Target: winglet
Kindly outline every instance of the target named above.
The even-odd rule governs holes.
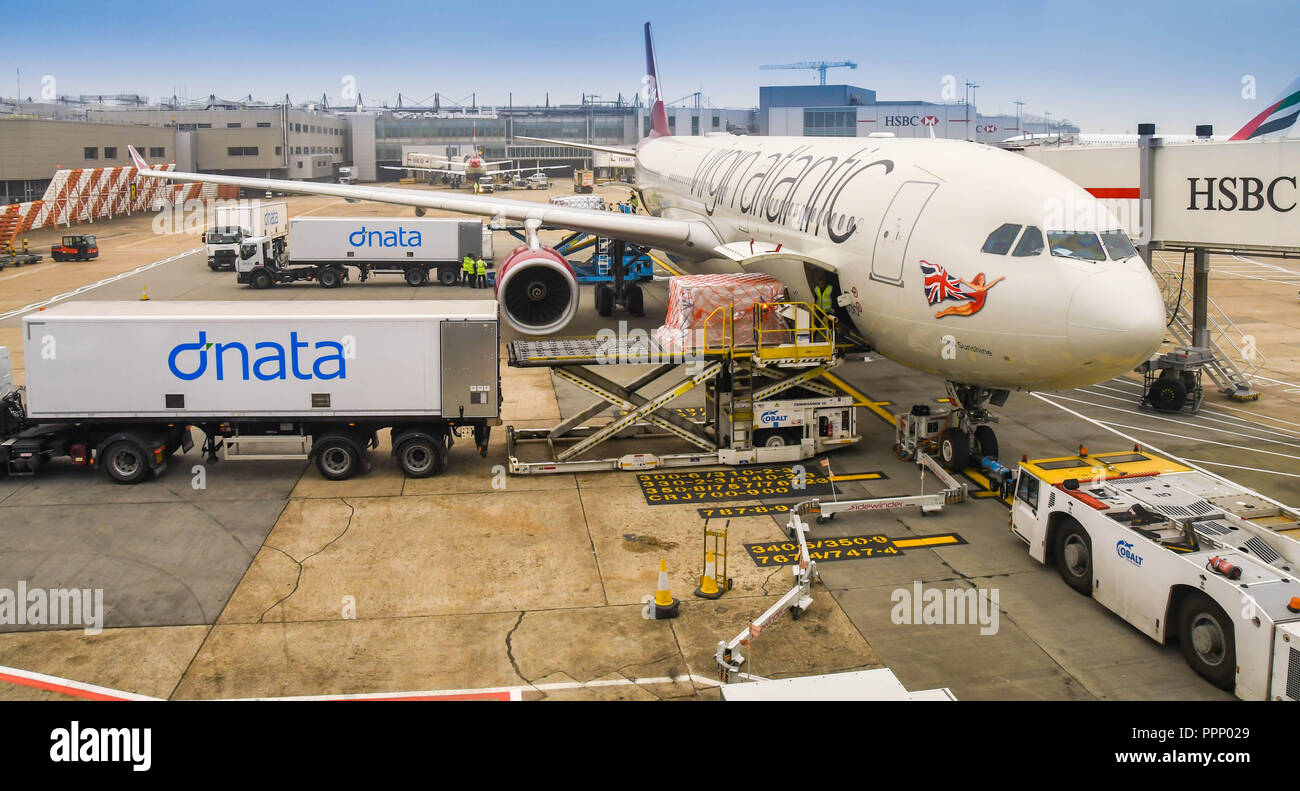
[[[133,145],[128,145],[128,151],[138,171],[150,170],[151,169],[143,158]]]
[[[646,22],[644,28],[645,34],[646,66],[646,74],[643,80],[644,97],[651,113],[651,131],[649,136],[653,138],[662,137],[671,135],[668,124],[665,109],[659,88],[650,23]]]

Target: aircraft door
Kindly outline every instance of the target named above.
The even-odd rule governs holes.
[[[908,181],[901,186],[892,200],[878,229],[873,252],[872,279],[899,285],[903,285],[903,271],[908,245],[919,216],[938,185],[931,182]]]

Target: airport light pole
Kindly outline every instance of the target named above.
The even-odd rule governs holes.
[[[1017,124],[1016,131],[1020,134],[1024,134],[1024,130],[1022,129],[1021,116],[1021,109],[1025,103],[1017,99],[1014,103],[1017,109],[1016,112]]]
[[[966,89],[965,102],[966,106],[965,115],[967,126],[967,140],[971,140],[970,125],[970,112],[971,98],[976,88],[980,87],[979,85],[966,80],[965,85]]]

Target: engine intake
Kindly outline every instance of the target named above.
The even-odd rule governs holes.
[[[578,308],[580,292],[574,271],[563,256],[551,248],[532,249],[522,245],[512,252],[498,269],[495,281],[495,294],[507,322],[516,329],[527,334],[542,335],[555,332],[566,326],[573,318]]]

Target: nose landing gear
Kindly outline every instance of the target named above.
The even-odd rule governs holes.
[[[919,449],[935,453],[947,471],[962,472],[973,460],[978,467],[984,458],[997,458],[999,450],[997,436],[991,425],[999,420],[986,406],[1003,406],[1009,395],[1008,390],[995,390],[948,381],[948,406],[936,407],[922,404],[914,405],[909,413],[899,417],[896,451],[901,458],[913,458]]]

